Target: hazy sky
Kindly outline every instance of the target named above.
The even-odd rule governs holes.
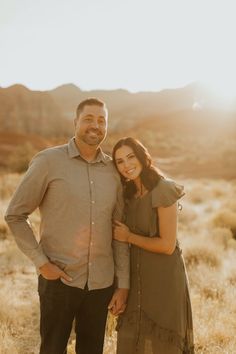
[[[112,0],[0,0],[0,86],[5,87],[15,83],[21,83],[32,89],[50,89],[65,83],[73,83],[84,89],[102,88],[107,89],[123,88],[131,91],[150,90],[179,87],[197,80],[208,82],[226,94],[236,93],[236,28],[234,0]]]

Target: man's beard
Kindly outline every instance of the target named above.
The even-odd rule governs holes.
[[[88,129],[81,138],[87,145],[96,146],[100,144],[104,139],[105,138],[105,134],[100,131],[101,130],[95,129]],[[89,133],[95,133],[94,135]]]

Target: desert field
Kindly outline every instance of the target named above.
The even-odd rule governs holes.
[[[236,352],[236,305],[235,300],[236,290],[236,201],[234,197],[236,193],[236,180],[206,179],[181,179],[176,180],[185,185],[186,194],[182,201],[183,210],[179,212],[179,238],[183,251],[188,271],[193,309],[196,353],[229,354]],[[1,283],[0,292],[0,354],[38,354],[39,340],[39,317],[37,287],[37,277],[33,266],[27,258],[19,252],[3,218],[4,213],[10,198],[21,176],[16,173],[3,173],[0,178],[0,271],[0,279]],[[114,329],[115,318],[109,317],[107,328],[104,354],[115,354],[116,334]],[[31,220],[37,231],[39,221],[39,216],[37,212],[31,216]],[[74,354],[74,338],[72,333],[69,345],[69,354]]]
[[[159,173],[186,187],[178,213],[178,238],[187,269],[193,315],[195,354],[236,354],[236,76],[235,72],[236,50],[234,44],[236,31],[235,8],[236,0],[200,1],[130,0],[126,1],[64,0],[37,1],[29,0],[0,0],[0,132],[0,354],[38,354],[40,345],[40,316],[37,273],[33,264],[18,248],[4,217],[9,201],[34,155],[45,149],[66,144],[76,135],[76,143],[80,157],[68,150],[71,169],[76,170],[77,157],[88,161],[87,171],[91,197],[91,220],[81,221],[73,207],[66,209],[71,223],[77,218],[75,247],[66,247],[66,240],[57,242],[63,251],[64,270],[68,272],[67,249],[76,269],[80,244],[84,246],[90,221],[94,226],[95,239],[97,235],[97,222],[93,215],[103,220],[108,210],[104,195],[102,208],[97,208],[102,192],[96,190],[92,163],[98,165],[97,159],[91,160],[102,142],[102,151],[111,156],[114,146],[121,138],[130,137],[137,139],[146,147]],[[53,209],[47,207],[48,197],[56,195],[55,210],[63,211],[57,192],[62,184],[69,204],[73,200],[82,208],[70,182],[83,174],[82,186],[87,175],[80,171],[60,184],[62,168],[69,176],[69,172],[58,155],[55,184],[50,184],[51,163],[40,171],[49,182],[41,199],[47,214],[55,216]],[[117,333],[116,329],[117,318],[108,314],[103,354],[116,354]],[[97,269],[98,278],[102,272],[97,259],[107,256],[96,245],[91,234],[91,248],[88,259],[93,256],[97,261],[95,265],[82,257],[81,262]],[[28,220],[39,242],[40,213],[37,209]],[[136,179],[139,163],[123,168],[126,177]],[[75,334],[73,328],[68,344],[67,354],[75,354]],[[174,337],[163,322],[160,336],[174,342]],[[165,285],[165,278],[160,285],[155,270],[149,268],[155,282],[162,289]],[[144,196],[146,184],[143,179],[136,196]],[[164,230],[173,230],[174,217],[169,226],[163,217]],[[58,218],[43,223],[51,230]],[[56,244],[48,246],[53,254],[58,252]],[[173,303],[181,307],[177,295]],[[62,214],[61,223],[69,225]],[[99,166],[95,173],[103,174]],[[149,323],[143,327],[151,331]],[[126,153],[127,160],[133,155]],[[107,200],[117,199],[110,195]],[[144,165],[137,153],[138,160]],[[107,187],[104,181],[102,189]]]

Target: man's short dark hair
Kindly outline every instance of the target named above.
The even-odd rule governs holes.
[[[88,98],[80,102],[76,110],[76,118],[78,118],[80,114],[83,110],[85,106],[91,106],[95,105],[101,107],[102,107],[107,110],[106,104],[101,100],[97,98],[91,97],[93,98]]]

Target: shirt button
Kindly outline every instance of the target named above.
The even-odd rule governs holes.
[[[93,244],[93,242],[90,242],[91,247]]]
[[[92,225],[94,225],[95,224],[92,220]]]
[[[92,200],[92,204],[96,203],[94,202],[96,201]]]
[[[90,183],[93,184],[93,181],[91,179]]]
[[[89,266],[93,265],[91,264],[93,263],[89,262]]]

